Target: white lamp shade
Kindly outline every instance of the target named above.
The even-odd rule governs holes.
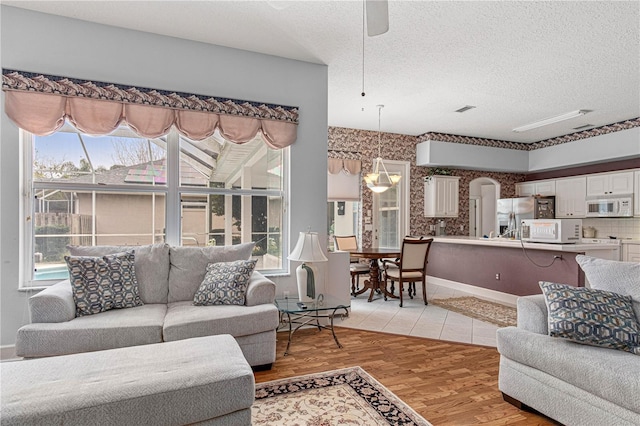
[[[318,234],[317,232],[300,232],[298,242],[288,257],[289,260],[305,262],[323,262],[328,260],[325,256],[320,245]]]

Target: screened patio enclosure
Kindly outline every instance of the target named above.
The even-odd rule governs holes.
[[[80,133],[72,125],[66,125],[51,136],[31,136],[33,163],[33,212],[34,258],[37,280],[48,268],[63,264],[67,245],[141,245],[166,241],[167,210],[172,208],[170,197],[178,198],[181,244],[192,246],[223,245],[252,241],[256,243],[254,253],[260,270],[278,270],[283,268],[282,241],[284,194],[283,180],[284,150],[269,148],[259,132],[253,140],[243,144],[229,143],[216,132],[202,141],[191,140],[175,132],[156,138],[142,138],[123,125],[109,136],[94,137]],[[177,176],[172,176],[170,164],[174,157],[178,160]]]

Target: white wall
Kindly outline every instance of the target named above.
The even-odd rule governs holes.
[[[540,171],[598,163],[640,157],[640,128],[637,127],[616,132],[570,142],[530,151],[528,171]]]
[[[439,141],[427,141],[417,144],[416,161],[418,166],[439,167],[451,167],[475,170],[482,170],[523,173],[573,167],[584,165],[628,159],[640,157],[640,128],[636,127],[612,133],[592,137],[548,147],[527,151]]]
[[[512,149],[489,147],[467,144],[436,141],[426,141],[417,144],[416,163],[419,166],[439,167],[438,166],[459,168],[464,169],[523,173],[527,171],[528,165],[528,151]]]
[[[310,227],[321,234],[321,241],[326,240],[326,210],[327,130],[327,67],[323,66],[200,43],[101,25],[4,6],[0,6],[0,28],[1,66],[5,68],[184,92],[296,106],[300,107],[300,122],[297,142],[290,148],[291,165],[290,184],[291,204],[289,208],[291,236],[290,244],[294,244],[300,231]],[[19,171],[18,128],[4,115],[4,95],[2,95],[0,154],[1,249],[0,294],[1,312],[0,345],[14,344],[16,330],[28,321],[27,293],[18,291],[19,257]],[[295,276],[276,277],[279,293],[286,289],[296,292]]]

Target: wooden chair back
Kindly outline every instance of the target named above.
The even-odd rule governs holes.
[[[400,261],[400,269],[403,271],[424,271],[426,268],[428,256],[433,238],[425,239],[417,239],[412,237],[408,237],[403,240]]]

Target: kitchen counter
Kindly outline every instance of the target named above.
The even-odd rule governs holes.
[[[591,250],[612,250],[619,248],[612,244],[603,243],[599,244],[595,243],[581,244],[562,244],[536,243],[526,242],[522,244],[520,240],[505,238],[482,238],[466,236],[442,236],[440,237],[434,237],[434,242],[438,243],[459,244],[469,245],[517,248],[521,249],[524,244],[524,249],[555,251],[578,253],[582,253]],[[630,242],[634,240],[632,240],[625,240]]]
[[[570,244],[524,243],[525,252],[522,248],[521,241],[501,238],[497,239],[482,239],[465,236],[443,236],[435,237],[429,255],[427,274],[434,283],[455,286],[462,284],[475,287],[482,291],[488,290],[518,296],[540,294],[539,281],[548,281],[580,287],[585,285],[584,274],[575,260],[576,255],[599,251],[621,250],[619,245],[602,243]]]

